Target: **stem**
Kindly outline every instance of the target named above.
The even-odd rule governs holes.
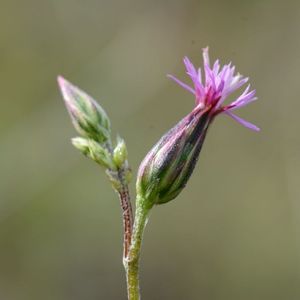
[[[119,168],[116,174],[116,177],[110,173],[113,170],[108,170],[107,174],[109,177],[112,183],[117,181],[117,185],[113,187],[118,194],[120,200],[120,204],[122,209],[123,223],[123,261],[127,257],[129,249],[131,242],[132,231],[133,225],[133,218],[132,207],[130,199],[130,195],[128,185],[128,183],[125,178],[125,172],[126,172],[125,168],[126,164]],[[113,149],[110,140],[105,143],[105,147],[113,158]]]
[[[148,217],[149,212],[151,207],[147,207],[142,203],[144,202],[141,198],[137,197],[136,204],[136,209],[135,218],[132,237],[131,244],[127,258],[124,261],[124,265],[126,272],[127,282],[128,300],[140,300],[139,275],[139,267],[140,253],[143,235],[145,227],[147,223]]]
[[[129,250],[129,249],[131,242],[133,223],[133,216],[128,185],[125,181],[124,178],[124,174],[123,170],[119,170],[118,175],[118,176],[120,183],[120,187],[118,190],[119,197],[122,210],[123,214],[123,247],[123,260],[127,257]]]

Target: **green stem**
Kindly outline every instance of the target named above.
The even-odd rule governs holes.
[[[124,259],[124,265],[126,272],[127,282],[128,300],[140,300],[139,275],[139,268],[140,254],[143,235],[145,227],[147,223],[149,211],[150,211],[151,207],[145,207],[143,199],[137,197],[136,204],[136,208],[135,219],[133,228],[133,232],[131,242],[131,244],[128,255],[126,259]]]

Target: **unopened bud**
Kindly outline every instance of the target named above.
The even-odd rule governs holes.
[[[119,168],[122,167],[127,159],[128,155],[127,148],[125,142],[122,138],[118,137],[117,140],[117,144],[115,148],[114,149],[113,154],[113,158],[115,163]]]
[[[75,137],[77,138],[72,138],[72,140],[71,140],[74,147],[76,148],[85,155],[88,155],[89,151],[89,140],[79,137]]]
[[[71,117],[74,126],[78,133],[85,137],[87,137],[102,143],[110,138],[110,121],[106,113],[100,105],[90,96],[63,78],[64,77],[58,76],[58,81],[67,109]]]
[[[86,156],[90,158],[102,166],[106,168],[111,170],[115,170],[117,168],[116,167],[112,159],[112,157],[109,151],[104,147],[95,141],[90,139],[80,138],[82,137],[77,137],[72,139],[72,144]]]

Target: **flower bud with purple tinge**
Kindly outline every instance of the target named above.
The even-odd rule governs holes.
[[[65,103],[67,109],[69,113],[72,120],[74,126],[78,133],[85,137],[87,137],[101,143],[103,143],[110,139],[110,121],[106,113],[102,107],[90,96],[69,82],[65,79],[59,75],[58,81]]]

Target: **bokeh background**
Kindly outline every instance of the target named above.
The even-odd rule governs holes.
[[[300,164],[300,78],[300,2],[275,0],[227,1],[174,0],[170,1],[46,0],[1,0],[0,19],[0,104],[0,298],[7,300],[73,300],[126,299],[124,274],[121,260],[122,250],[122,227],[118,200],[101,169],[83,156],[70,145],[70,138],[76,136],[57,88],[56,75],[61,74],[94,96],[110,115],[115,133],[121,134],[127,141],[130,162],[135,174],[140,161],[162,134],[190,111],[194,103],[191,95],[166,78],[166,72],[187,80],[182,63],[183,56],[187,55],[197,64],[201,64],[201,49],[209,44],[212,59],[220,58],[222,63],[233,62],[241,73],[250,76],[252,85],[257,89],[259,101],[240,111],[240,115],[260,126],[262,130],[259,134],[252,132],[223,116],[218,118],[208,134],[197,168],[187,187],[175,201],[153,209],[143,245],[141,282],[143,299],[163,300],[293,300],[300,299],[300,214],[299,194]],[[134,182],[130,188],[134,196]]]

